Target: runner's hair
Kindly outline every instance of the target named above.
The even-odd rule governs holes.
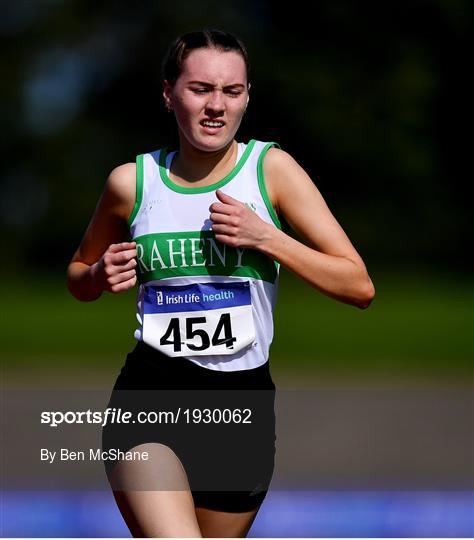
[[[234,51],[241,55],[246,65],[247,81],[249,81],[250,65],[247,51],[241,40],[233,34],[219,30],[206,28],[202,30],[186,33],[178,37],[170,46],[164,58],[162,66],[162,79],[173,85],[181,74],[183,62],[192,50],[203,48],[213,48],[223,52],[227,52]]]

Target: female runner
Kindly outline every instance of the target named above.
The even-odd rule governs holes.
[[[168,390],[244,390],[259,390],[266,397],[252,402],[255,422],[247,431],[236,425],[214,437],[199,424],[186,433],[176,431],[176,426],[129,426],[118,435],[114,427],[103,428],[103,447],[148,451],[147,463],[131,460],[106,463],[106,469],[120,510],[133,535],[149,537],[245,537],[265,496],[273,470],[274,445],[273,384],[268,367],[268,353],[273,334],[272,317],[280,263],[326,296],[365,309],[374,298],[374,288],[364,263],[309,177],[293,158],[274,144],[254,140],[240,144],[234,139],[249,101],[248,56],[243,44],[233,35],[215,30],[204,30],[183,35],[172,44],[163,65],[165,107],[174,112],[179,134],[179,150],[164,149],[138,156],[136,163],[126,163],[113,170],[82,241],[68,268],[68,288],[78,300],[89,301],[99,298],[103,291],[118,293],[138,285],[136,348],[130,353],[114,387],[109,405],[137,411],[144,404],[156,408]],[[133,478],[172,479],[167,489],[131,487]],[[123,390],[152,391],[151,401],[120,397]],[[281,216],[306,241],[305,245],[281,231]],[[206,478],[218,478],[228,489],[205,488]]]

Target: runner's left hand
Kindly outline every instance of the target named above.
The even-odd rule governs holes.
[[[269,225],[265,222],[253,211],[243,203],[217,189],[216,196],[220,202],[213,203],[210,207],[210,218],[213,223],[212,230],[214,231],[216,240],[233,247],[239,247],[257,249],[264,242],[268,235]]]

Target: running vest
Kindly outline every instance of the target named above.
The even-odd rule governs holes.
[[[169,152],[166,148],[137,156],[136,200],[129,222],[132,239],[137,243],[137,272],[139,287],[137,298],[137,318],[140,326],[135,332],[135,337],[169,356],[181,356],[205,368],[223,371],[234,371],[255,368],[267,361],[273,334],[273,310],[276,299],[279,265],[275,261],[256,250],[232,247],[217,241],[212,230],[209,206],[218,201],[215,192],[217,188],[245,204],[263,220],[281,229],[280,223],[267,194],[263,174],[263,158],[269,148],[276,144],[250,140],[248,144],[239,143],[236,165],[225,178],[208,186],[196,187],[183,187],[174,183],[169,176],[171,162],[176,152]]]

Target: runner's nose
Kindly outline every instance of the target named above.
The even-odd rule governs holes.
[[[216,90],[209,94],[209,99],[207,103],[207,109],[211,111],[216,115],[217,113],[221,113],[224,111],[225,107],[223,96],[221,91]]]

